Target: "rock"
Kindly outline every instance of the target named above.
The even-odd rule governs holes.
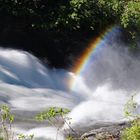
[[[88,132],[83,134],[80,139],[83,140],[102,140],[100,139],[105,140],[120,140],[120,135],[123,129],[129,126],[129,124],[127,123],[120,123],[122,124],[117,124],[106,126],[96,129],[94,129]]]

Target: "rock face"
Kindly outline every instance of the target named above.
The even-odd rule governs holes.
[[[120,140],[120,135],[123,129],[130,126],[128,125],[130,124],[124,123],[120,124],[116,124],[108,126],[100,127],[102,128],[95,129],[83,134],[80,139],[83,140],[102,140],[100,139],[105,140]]]

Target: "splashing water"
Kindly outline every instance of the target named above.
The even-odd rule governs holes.
[[[140,87],[139,89],[140,77],[139,73],[140,71],[140,57],[134,58],[130,53],[127,47],[125,47],[119,43],[119,36],[122,30],[117,26],[112,26],[109,28],[98,37],[92,41],[76,64],[73,70],[76,74],[75,80],[72,85],[72,90],[78,92],[85,92],[88,96],[88,100],[83,101],[76,106],[69,115],[72,119],[72,126],[74,127],[81,126],[87,124],[94,125],[100,123],[111,122],[115,122],[124,121],[124,114],[123,116],[124,109],[124,105],[127,101],[133,94],[137,93],[136,100],[138,104],[140,103]],[[140,111],[140,109],[138,109],[138,114]],[[83,86],[80,89],[79,86]]]
[[[138,104],[138,108],[137,112],[140,113],[140,74],[140,57],[135,58],[131,55],[126,47],[122,46],[116,42],[116,35],[119,29],[118,27],[112,27],[90,44],[89,48],[82,57],[80,63],[76,63],[76,67],[73,68],[74,72],[69,72],[62,69],[49,69],[44,65],[33,55],[24,51],[9,49],[0,49],[0,104],[5,103],[9,105],[17,116],[27,119],[27,122],[18,123],[14,126],[20,131],[26,131],[26,133],[35,133],[37,139],[56,139],[56,129],[54,128],[47,127],[43,125],[39,126],[37,124],[33,124],[31,118],[39,111],[51,106],[70,108],[72,112],[68,115],[71,119],[71,126],[77,130],[81,128],[106,124],[109,123],[114,123],[124,121],[124,117],[123,113],[124,105],[133,93],[137,93],[135,99]],[[62,134],[59,134],[59,140],[63,140],[64,138]]]

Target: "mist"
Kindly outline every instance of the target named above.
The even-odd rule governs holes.
[[[106,46],[101,49],[98,53],[95,59],[92,60],[88,68],[84,70],[84,73],[77,75],[70,71],[62,69],[53,69],[49,68],[47,64],[42,63],[38,58],[27,52],[21,50],[9,49],[0,49],[0,99],[1,104],[8,104],[11,108],[14,113],[21,117],[25,119],[33,118],[36,113],[45,109],[49,107],[61,107],[70,109],[71,111],[68,115],[68,117],[72,118],[71,122],[71,126],[76,130],[86,127],[95,127],[101,126],[104,124],[117,123],[126,121],[124,114],[124,106],[129,99],[132,95],[136,94],[135,99],[138,105],[137,113],[140,113],[140,85],[139,87],[140,79],[140,57],[133,56],[128,47],[116,42],[106,42]],[[36,139],[40,138],[51,139],[55,139],[54,132],[56,131],[55,128],[51,128],[44,125],[43,126],[33,125],[28,126],[24,122],[20,124],[16,123],[15,130],[22,131],[29,133],[35,133]],[[63,140],[63,132],[64,128],[67,129],[65,124],[62,128],[59,140]],[[41,131],[41,134],[36,134],[37,131]],[[48,138],[47,130],[50,135]],[[30,121],[27,123],[32,124]]]

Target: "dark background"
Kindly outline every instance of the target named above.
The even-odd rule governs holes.
[[[140,4],[138,0],[134,1],[130,0],[126,1],[106,0],[102,1],[96,0],[85,0],[87,1],[79,0],[69,0],[71,1],[63,0],[4,0],[0,0],[0,46],[6,48],[11,48],[21,49],[29,52],[33,54],[49,64],[50,67],[70,68],[85,49],[88,45],[92,38],[96,37],[106,29],[110,26],[116,24],[120,26],[122,32],[122,36],[121,40],[126,43],[130,44],[131,48],[136,49],[137,47],[136,40],[139,32],[140,10]]]
[[[16,31],[13,29],[14,30],[4,31],[0,33],[0,46],[6,48],[12,48],[21,49],[29,52],[38,57],[49,64],[50,67],[69,68],[73,64],[76,59],[84,50],[87,46],[90,41],[93,37],[95,33],[77,32],[56,32],[39,30],[21,31]]]

